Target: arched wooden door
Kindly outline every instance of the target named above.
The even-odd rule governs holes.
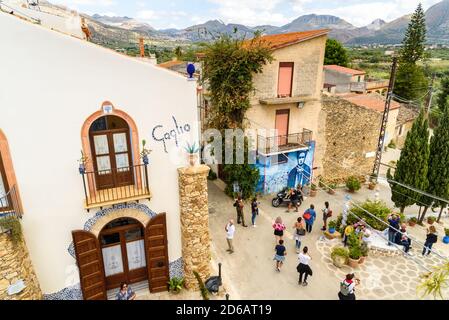
[[[104,271],[102,257],[99,242],[96,236],[89,232],[79,230],[72,232],[73,241],[79,270],[81,288],[84,300],[107,300]]]
[[[149,288],[151,293],[162,292],[168,290],[169,272],[168,243],[166,220],[166,213],[161,213],[152,219],[148,224],[145,231],[145,242],[147,254],[147,261]]]

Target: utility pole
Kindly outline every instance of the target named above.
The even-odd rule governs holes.
[[[387,95],[385,103],[385,107],[383,115],[382,123],[380,133],[378,144],[378,148],[376,153],[376,157],[374,165],[373,172],[371,179],[373,182],[377,183],[382,157],[385,141],[386,132],[391,104],[394,88],[396,77],[397,66],[398,58],[393,56],[393,61],[391,70],[389,86]]]
[[[432,101],[434,92],[433,88],[435,79],[436,77],[436,76],[435,72],[432,76],[431,82],[429,86],[429,92],[428,96],[426,100],[426,104],[427,116],[429,118],[431,106],[432,105]]]

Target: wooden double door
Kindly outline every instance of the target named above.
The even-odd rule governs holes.
[[[85,300],[107,300],[106,290],[118,289],[121,282],[134,283],[148,280],[150,292],[159,292],[168,290],[169,272],[168,245],[166,225],[166,213],[155,216],[145,227],[135,220],[131,219],[118,219],[111,222],[103,229],[98,238],[92,233],[80,230],[72,232],[77,262],[79,268],[81,288]]]

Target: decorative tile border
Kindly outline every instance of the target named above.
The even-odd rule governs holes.
[[[63,289],[58,292],[50,294],[43,294],[43,300],[83,300],[82,293],[79,282],[78,284]],[[170,278],[177,277],[182,279],[184,275],[183,268],[183,261],[182,257],[169,263],[169,270]]]
[[[114,205],[110,208],[104,209],[97,212],[93,217],[86,221],[84,225],[84,231],[90,231],[97,221],[103,217],[104,217],[120,210],[129,209],[134,209],[142,212],[149,216],[150,218],[154,218],[157,214],[145,205],[136,203],[129,203],[125,204],[120,204]],[[67,250],[70,255],[75,259],[76,259],[75,251],[73,242],[72,241]]]

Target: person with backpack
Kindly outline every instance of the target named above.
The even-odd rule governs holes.
[[[276,271],[280,272],[281,270],[281,268],[285,260],[285,256],[287,255],[286,247],[284,245],[284,241],[282,240],[280,240],[278,245],[276,245],[275,250],[275,255],[273,260],[277,261],[276,262]]]
[[[332,217],[332,211],[329,207],[329,202],[326,201],[325,203],[325,207],[326,208],[322,209],[323,215],[323,222],[324,224],[322,229],[320,230],[325,231],[326,231],[327,227],[327,220]]]
[[[436,243],[438,238],[437,233],[435,226],[434,227],[433,225],[428,228],[427,233],[426,239],[422,253],[423,256],[428,255],[426,256],[430,255],[433,244]]]
[[[305,227],[304,226],[303,219],[300,217],[299,216],[293,227],[294,229],[294,234],[296,245],[296,251],[299,255],[300,251],[302,238],[306,233]]]
[[[311,233],[313,224],[316,218],[316,213],[314,209],[315,208],[313,204],[311,204],[309,209],[308,209],[304,212],[303,217],[305,221],[306,227],[306,231],[309,233]]]
[[[307,279],[309,275],[312,276],[313,274],[312,270],[309,264],[311,259],[312,259],[310,255],[308,253],[308,247],[304,247],[303,252],[298,255],[298,257],[299,263],[297,267],[297,271],[299,274],[299,279],[298,284],[303,286],[307,286],[308,284]],[[303,275],[304,277],[304,282],[303,279]]]
[[[344,279],[340,284],[340,290],[338,294],[339,300],[356,300],[355,291],[355,287],[360,284],[360,280],[359,279],[355,279],[354,280],[355,276],[354,273],[346,275],[345,281]]]
[[[280,239],[281,241],[284,234],[284,230],[286,229],[286,226],[283,224],[282,219],[281,217],[277,217],[273,224],[274,234],[276,238],[276,243],[279,243]]]
[[[233,206],[236,208],[237,214],[237,222],[239,225],[241,222],[243,227],[247,227],[247,225],[245,223],[244,214],[243,212],[244,204],[241,196],[239,195],[235,201]]]

